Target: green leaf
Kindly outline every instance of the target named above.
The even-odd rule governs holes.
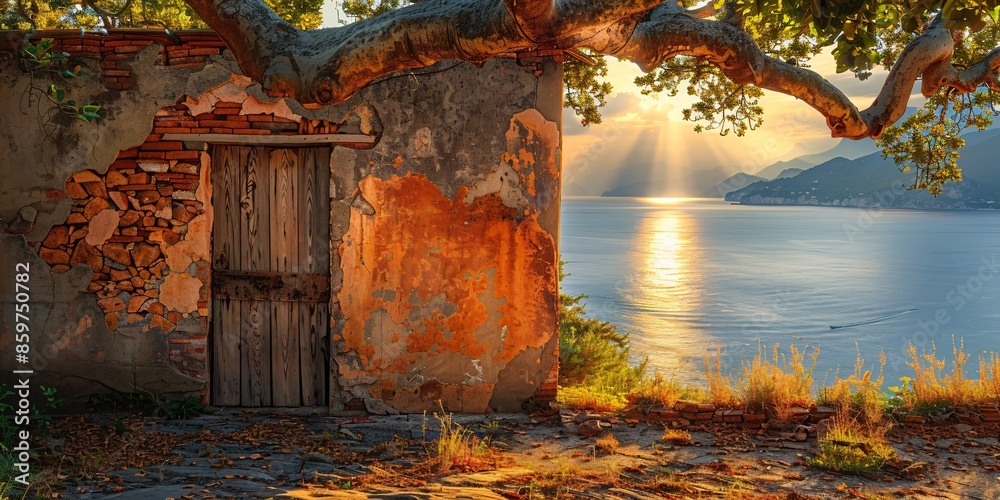
[[[67,78],[74,78],[78,75],[68,70],[64,69],[62,71],[62,75]]]
[[[22,49],[34,59],[37,60],[38,56],[38,51],[37,47],[31,44],[28,44]]]
[[[88,121],[92,121],[100,118],[100,115],[96,114],[97,113],[84,112],[83,115]]]
[[[58,89],[57,91],[56,89],[55,97],[57,101],[63,101],[65,97],[65,91],[62,89]]]
[[[53,39],[49,38],[44,38],[38,42],[37,46],[39,54],[43,54],[48,51],[52,47],[53,43]]]
[[[96,114],[95,113],[100,110],[101,106],[92,104],[90,105],[85,105],[82,110],[86,113]]]

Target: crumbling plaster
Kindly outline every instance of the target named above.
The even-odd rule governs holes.
[[[96,77],[81,77],[71,92],[92,97],[103,105],[101,120],[92,125],[60,113],[36,88],[47,89],[45,79],[21,72],[14,60],[0,61],[0,84],[13,90],[0,94],[0,128],[0,230],[0,266],[11,270],[16,262],[32,262],[33,332],[34,363],[41,383],[71,388],[71,397],[93,392],[95,387],[127,392],[182,393],[205,391],[206,377],[183,373],[169,362],[169,340],[188,333],[206,333],[210,311],[198,307],[191,290],[209,287],[186,271],[210,259],[211,210],[209,184],[203,180],[197,198],[208,205],[180,242],[150,240],[161,248],[169,268],[158,289],[165,305],[186,315],[175,325],[147,325],[140,329],[107,324],[96,294],[88,291],[92,269],[81,263],[59,274],[37,256],[38,243],[69,214],[72,201],[62,193],[71,175],[89,170],[103,176],[120,151],[144,143],[157,110],[179,101],[199,109],[246,95],[291,119],[339,123],[339,131],[377,135],[380,141],[370,151],[334,147],[331,165],[331,236],[333,363],[331,377],[331,408],[338,409],[355,400],[374,412],[414,411],[434,407],[441,398],[447,408],[460,411],[517,410],[553,372],[557,340],[557,297],[556,282],[559,170],[559,103],[538,102],[539,96],[561,97],[561,65],[551,62],[540,79],[507,60],[492,60],[482,70],[467,63],[447,62],[405,78],[392,78],[365,88],[346,103],[316,110],[262,96],[258,88],[234,73],[232,60],[216,56],[204,67],[170,69],[153,65],[157,51],[152,45],[138,53],[131,65],[137,90],[107,90]],[[114,201],[92,216],[87,243],[102,244],[119,216]],[[4,373],[13,365],[9,335],[0,340]],[[4,330],[11,331],[13,307],[2,302]],[[0,283],[0,300],[10,301],[12,280]],[[207,180],[206,154],[198,172]]]

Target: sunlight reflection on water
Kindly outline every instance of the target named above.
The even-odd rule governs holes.
[[[988,282],[958,310],[948,294],[980,269],[982,259],[1000,252],[1000,212],[940,212],[884,211],[872,229],[849,240],[842,229],[863,211],[823,207],[737,207],[715,200],[663,200],[571,198],[564,201],[561,250],[569,277],[562,283],[567,294],[586,293],[588,314],[612,322],[631,334],[634,356],[650,356],[650,368],[691,382],[703,378],[703,357],[720,347],[730,367],[775,343],[822,348],[816,378],[820,382],[839,368],[850,372],[859,347],[870,364],[884,349],[891,359],[885,377],[891,383],[908,372],[901,352],[910,341],[929,348],[934,340],[942,354],[951,354],[951,333],[963,338],[974,360],[984,350],[1000,350],[1000,279]],[[830,324],[853,324],[913,307],[919,311],[867,325],[831,331]],[[938,310],[946,309],[950,319],[928,335],[925,330]]]

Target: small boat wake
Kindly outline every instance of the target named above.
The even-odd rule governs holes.
[[[916,311],[917,311],[917,308],[912,308],[894,313],[869,320],[865,321],[841,325],[831,325],[830,329],[838,329],[859,326],[871,324],[879,322]]]

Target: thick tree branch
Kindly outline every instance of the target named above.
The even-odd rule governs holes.
[[[877,137],[884,128],[902,116],[916,79],[922,77],[925,96],[947,86],[967,93],[984,84],[996,91],[1000,86],[995,73],[1000,63],[1000,48],[972,67],[960,72],[950,64],[954,43],[950,31],[934,24],[906,47],[892,69],[877,99],[868,109],[860,110],[838,89],[815,72],[766,56],[743,29],[729,2],[721,20],[702,19],[718,13],[708,7],[687,11],[674,1],[650,0],[423,0],[371,19],[341,27],[303,32],[277,17],[261,0],[187,0],[203,19],[226,39],[241,69],[274,96],[292,96],[304,103],[328,104],[342,101],[377,78],[405,69],[424,67],[446,59],[480,62],[498,55],[533,48],[543,44],[564,48],[587,47],[601,53],[627,57],[648,72],[672,57],[684,55],[700,58],[720,68],[733,82],[754,85],[800,98],[825,116],[833,137]]]
[[[637,26],[631,40],[616,55],[626,57],[635,62],[645,71],[650,71],[667,59],[681,55],[701,58],[720,68],[726,76],[736,83],[750,84],[796,97],[804,101],[824,115],[834,137],[862,138],[879,136],[884,128],[903,116],[916,78],[923,76],[924,94],[929,95],[946,85],[968,93],[981,84],[996,85],[994,71],[1000,63],[1000,57],[995,49],[986,60],[959,74],[949,63],[954,45],[950,31],[940,27],[933,27],[912,41],[904,50],[893,67],[879,95],[870,107],[861,111],[838,89],[813,71],[772,58],[764,54],[746,32],[728,23],[697,19],[666,7],[656,7],[649,20]]]

